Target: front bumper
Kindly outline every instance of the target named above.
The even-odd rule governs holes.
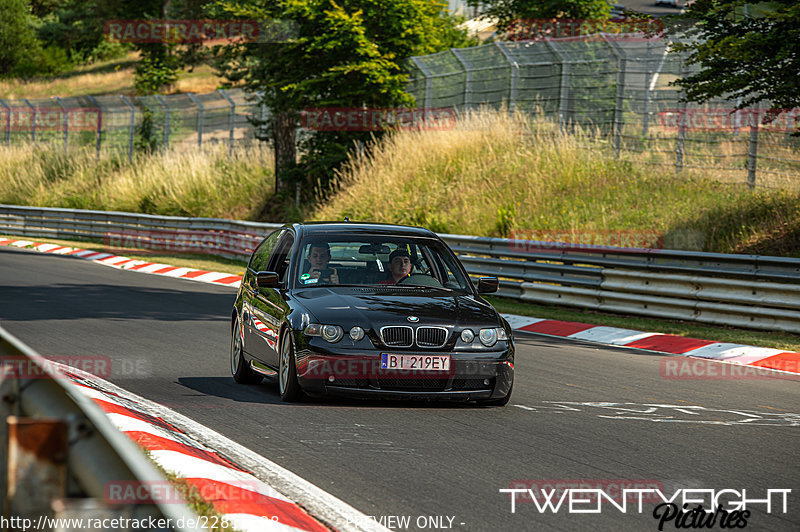
[[[448,354],[451,358],[450,371],[436,372],[380,370],[380,356],[384,351],[369,351],[344,350],[337,352],[309,348],[296,351],[298,380],[304,391],[316,395],[332,394],[353,397],[418,398],[431,398],[461,400],[494,399],[505,397],[510,391],[514,376],[514,359],[513,344],[509,343],[503,351],[477,352],[464,352],[454,351],[424,353],[434,355]]]

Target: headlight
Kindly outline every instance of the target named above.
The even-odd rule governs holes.
[[[471,343],[474,339],[475,335],[471,329],[464,329],[461,333],[461,340],[467,344]]]
[[[496,329],[492,328],[486,329],[481,329],[479,333],[479,337],[482,344],[488,347],[490,347],[496,344],[498,337]]]
[[[504,341],[508,341],[508,336],[504,328],[500,327],[501,328],[493,328],[481,329],[479,334],[480,340],[482,344],[488,347],[495,345],[498,340]]]
[[[330,343],[338,342],[342,338],[344,333],[342,327],[335,325],[308,324],[304,331],[307,336],[319,336]]]

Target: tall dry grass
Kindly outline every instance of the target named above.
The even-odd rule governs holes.
[[[311,219],[349,219],[421,225],[440,232],[493,236],[559,234],[578,242],[601,239],[608,233],[660,234],[665,247],[726,251],[751,252],[766,244],[770,252],[798,254],[800,235],[800,197],[796,192],[769,189],[750,191],[743,183],[725,184],[703,175],[701,170],[688,170],[676,175],[673,167],[646,165],[647,153],[614,158],[611,148],[591,132],[577,130],[571,134],[560,132],[552,122],[485,110],[462,117],[453,130],[398,131],[366,154],[355,159],[338,177],[336,192],[311,214]]]
[[[128,162],[126,154],[104,154],[97,160],[93,149],[81,149],[65,152],[55,147],[25,145],[0,148],[0,202],[13,204],[124,211],[173,215],[251,219],[257,216],[274,189],[273,159],[270,152],[258,146],[235,149],[231,156],[225,146],[151,154],[136,154],[132,162]]]

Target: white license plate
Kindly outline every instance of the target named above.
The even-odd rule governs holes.
[[[406,355],[381,353],[381,369],[398,370],[442,371],[449,371],[450,367],[450,355]]]

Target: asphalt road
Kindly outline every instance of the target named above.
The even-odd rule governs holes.
[[[289,405],[281,403],[275,385],[239,386],[233,382],[228,370],[229,314],[235,291],[212,285],[116,270],[73,258],[0,247],[0,324],[44,355],[107,357],[111,362],[109,381],[189,416],[309,480],[367,514],[386,519],[390,516],[408,517],[409,529],[453,528],[460,530],[658,530],[651,503],[646,502],[641,514],[631,501],[623,513],[606,501],[600,513],[539,512],[532,502],[519,500],[512,514],[509,496],[498,490],[527,484],[540,487],[582,479],[584,485],[612,491],[623,481],[660,487],[669,498],[678,489],[746,489],[748,499],[764,499],[768,489],[790,489],[787,514],[777,504],[767,513],[765,504],[751,504],[747,530],[797,530],[800,519],[800,468],[797,457],[800,429],[800,382],[789,380],[674,380],[661,377],[661,356],[522,334],[518,335],[515,392],[507,408],[478,408],[466,405],[333,401]],[[672,521],[664,529],[676,529]]]

